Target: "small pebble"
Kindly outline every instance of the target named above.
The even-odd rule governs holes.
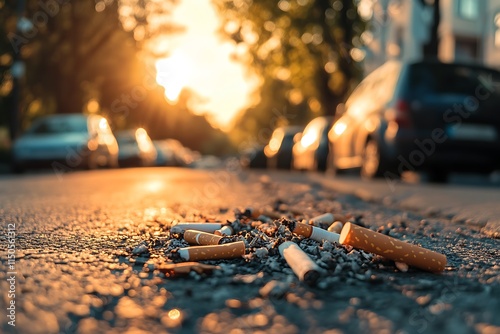
[[[269,253],[268,249],[264,247],[262,247],[257,249],[256,249],[254,253],[257,258],[261,259],[267,257]]]
[[[136,255],[141,254],[149,250],[146,244],[145,243],[141,243],[133,249],[132,254]]]
[[[403,272],[407,272],[409,267],[408,266],[406,263],[402,262],[395,262],[395,265],[399,271]]]

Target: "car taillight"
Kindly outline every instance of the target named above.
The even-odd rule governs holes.
[[[404,100],[398,100],[395,105],[394,111],[395,110],[394,120],[398,125],[401,128],[406,128],[411,126],[410,106],[408,102]]]

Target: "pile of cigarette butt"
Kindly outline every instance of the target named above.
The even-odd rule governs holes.
[[[244,210],[236,210],[234,221],[218,222],[174,222],[170,228],[170,237],[161,245],[169,262],[157,265],[157,269],[170,278],[195,272],[199,275],[211,273],[231,264],[246,269],[237,273],[252,273],[248,268],[253,268],[254,272],[272,274],[278,272],[292,272],[301,281],[312,286],[326,287],[330,283],[340,279],[368,281],[376,281],[377,277],[372,274],[374,269],[387,268],[387,262],[391,263],[400,271],[405,272],[412,268],[434,273],[445,270],[446,259],[444,255],[366,228],[356,218],[336,213],[326,213],[310,219],[297,219],[290,214],[284,215],[274,211],[256,210],[249,208]],[[136,247],[135,252],[143,251],[145,244]]]

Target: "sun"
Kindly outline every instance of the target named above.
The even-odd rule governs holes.
[[[157,72],[156,79],[157,83],[165,88],[165,95],[168,101],[172,102],[176,102],[183,88],[187,86],[189,82],[190,71],[189,62],[185,56],[179,53],[173,53],[170,57],[157,60],[156,63],[156,68]]]

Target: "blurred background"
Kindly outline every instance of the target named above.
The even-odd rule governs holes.
[[[246,163],[265,168],[270,163],[258,159],[273,158],[279,149],[276,137],[274,154],[270,140],[276,128],[287,127],[280,139],[288,138],[288,153],[279,161],[287,168],[293,168],[295,162],[289,161],[293,144],[301,140],[303,144],[312,143],[319,137],[326,137],[338,109],[361,80],[389,59],[411,61],[433,56],[447,62],[460,61],[500,67],[500,1],[450,0],[189,0],[0,0],[0,152],[3,169],[12,164],[12,144],[40,118],[47,115],[70,114],[103,116],[112,132],[128,137],[117,140],[130,143],[138,136],[152,144],[136,144],[137,148],[153,146],[157,154],[131,153],[127,158],[145,155],[138,164],[151,166],[153,157],[159,165],[185,165],[199,158],[200,154],[220,157],[237,154],[246,157]],[[325,116],[318,126],[318,135],[303,136],[301,132],[310,120]],[[113,167],[116,156],[109,140],[106,159],[92,162]],[[41,148],[25,142],[19,145],[26,155]],[[318,143],[322,155],[328,154],[328,145]],[[313,168],[325,170],[326,161]],[[89,130],[89,138],[102,136]],[[85,140],[86,151],[94,143]]]

